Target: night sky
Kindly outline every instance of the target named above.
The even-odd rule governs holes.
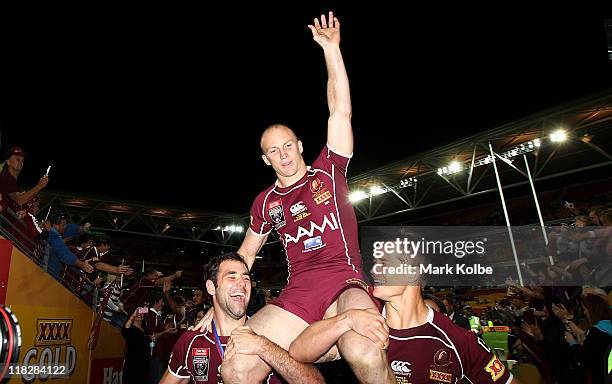
[[[297,8],[290,2],[260,2],[247,8],[236,5],[203,9],[80,10],[79,17],[22,14],[12,17],[15,27],[5,38],[0,126],[2,154],[12,145],[23,146],[29,154],[20,182],[31,187],[51,161],[55,167],[48,189],[223,212],[247,213],[255,194],[274,181],[273,171],[260,160],[259,135],[268,124],[279,121],[293,127],[304,143],[306,162],[311,162],[324,144],[328,112],[325,97],[326,75],[322,52],[305,26],[322,11],[335,10],[342,24],[342,48],[351,83],[356,148],[349,176],[528,115],[612,87],[612,65],[608,59],[604,20],[611,16],[598,9],[567,8],[554,10],[466,8],[398,9],[394,3],[319,5],[312,1]]]

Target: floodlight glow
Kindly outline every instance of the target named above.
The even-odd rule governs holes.
[[[411,177],[409,178],[400,180],[400,188],[404,188],[409,187],[416,186],[417,182],[417,178],[415,177]]]
[[[438,168],[437,173],[442,176],[450,175],[456,173],[460,172],[462,170],[462,166],[460,162],[456,161],[452,161],[449,165],[444,167]]]
[[[379,186],[375,185],[377,186],[373,186],[370,188],[370,192],[371,196],[376,196],[385,193],[386,191],[383,187]]]
[[[223,227],[219,226],[217,226],[214,230],[226,232],[236,232],[241,233],[244,231],[244,227],[240,225],[235,225],[231,224],[233,225],[227,225]]]
[[[550,137],[551,141],[555,143],[559,143],[565,141],[567,138],[567,134],[564,130],[560,129],[556,131],[552,133],[551,133]]]
[[[364,199],[368,198],[368,194],[363,191],[359,190],[357,191],[355,191],[349,194],[349,201],[353,203],[360,201]]]
[[[454,161],[448,166],[449,173],[455,173],[460,171],[461,169],[461,165],[458,161]]]

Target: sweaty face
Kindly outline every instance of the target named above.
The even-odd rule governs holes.
[[[249,302],[251,290],[251,285],[249,272],[243,262],[232,260],[227,260],[221,263],[217,277],[217,286],[215,289],[214,299],[217,305],[232,318],[238,320],[244,316]]]
[[[296,175],[304,165],[304,161],[302,157],[302,149],[301,144],[293,132],[289,129],[285,127],[279,127],[270,129],[264,133],[261,142],[264,160],[267,164],[272,166],[276,173],[280,177],[289,178]]]

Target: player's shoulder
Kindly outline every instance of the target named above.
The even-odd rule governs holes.
[[[191,331],[187,330],[177,339],[176,345],[180,345],[186,347],[190,345],[196,344],[200,345],[205,344],[210,344],[210,340],[206,333],[204,333],[197,331]]]
[[[268,197],[269,199],[269,196],[273,190],[276,184],[272,184],[266,188],[259,193],[258,194],[255,199],[254,202],[259,204],[263,204]]]

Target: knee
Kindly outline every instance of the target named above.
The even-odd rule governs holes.
[[[386,352],[378,347],[369,339],[353,331],[349,331],[339,339],[338,346],[340,353],[344,359],[346,359],[349,364],[364,367],[380,368],[382,366],[386,365]]]

